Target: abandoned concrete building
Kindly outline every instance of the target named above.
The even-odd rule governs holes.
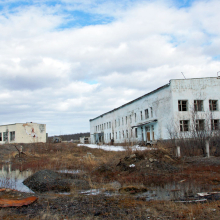
[[[46,141],[46,125],[44,124],[40,124],[29,122],[25,123],[18,123],[5,125],[1,125],[0,128],[0,144],[11,143],[34,143],[41,142],[45,143]]]
[[[132,101],[90,120],[90,131],[91,143],[110,143],[112,140],[114,143],[137,142],[152,143],[158,140],[163,140],[170,139],[172,134],[187,136],[194,125],[196,130],[201,130],[208,129],[212,131],[216,131],[219,130],[219,125],[220,113],[219,109],[220,93],[220,77],[208,77],[206,78],[178,79],[173,79],[167,84]]]

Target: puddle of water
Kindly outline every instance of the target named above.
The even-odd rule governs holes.
[[[211,186],[205,186],[196,184],[192,182],[183,182],[181,183],[169,183],[162,187],[160,186],[151,188],[151,187],[147,189],[149,189],[147,192],[136,194],[137,197],[145,197],[146,199],[146,201],[155,200],[175,200],[173,201],[182,200],[188,200],[191,198],[198,198],[197,193],[204,191],[212,191]]]
[[[20,170],[18,169],[12,170],[11,168],[11,164],[6,164],[8,165],[3,165],[1,170],[0,171],[0,188],[8,188],[17,190],[21,192],[35,193],[22,183],[24,179],[25,179],[31,175],[32,175],[32,171],[30,170],[20,172]]]
[[[63,169],[65,170],[60,170],[56,172],[63,173],[67,173],[74,174],[78,174],[84,172],[81,170],[71,170]]]

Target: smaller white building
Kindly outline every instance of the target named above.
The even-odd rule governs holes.
[[[90,137],[80,137],[80,143],[83,144],[90,144],[91,142],[91,141]]]
[[[0,128],[0,144],[11,143],[34,143],[41,142],[45,143],[46,141],[46,124],[40,124],[29,122],[25,123],[18,123],[5,125],[1,125]]]

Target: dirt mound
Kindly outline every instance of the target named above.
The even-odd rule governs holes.
[[[152,171],[154,170],[158,172],[174,172],[179,170],[176,166],[178,160],[167,152],[168,151],[159,149],[157,150],[138,152],[125,157],[122,159],[120,159],[120,161],[116,166],[119,171],[127,171],[131,172],[138,171]]]
[[[63,174],[59,173],[49,170],[42,170],[37,172],[23,181],[23,183],[31,189],[31,190],[39,192],[53,191],[64,192],[68,192],[72,189],[90,189],[89,184],[86,180],[72,179],[65,179]]]

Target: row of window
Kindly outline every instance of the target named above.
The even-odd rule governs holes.
[[[189,131],[190,129],[190,120],[180,120],[180,131]],[[203,119],[198,119],[197,121],[196,119],[195,128],[198,132],[199,131],[205,130],[205,120]],[[219,119],[212,119],[211,122],[211,130],[218,130],[220,129],[219,124]]]
[[[178,110],[181,111],[188,111],[189,109],[189,107],[188,100],[178,100]],[[194,100],[194,111],[204,111],[204,101],[202,100]],[[212,111],[218,111],[218,100],[209,100],[209,110]]]
[[[115,134],[114,133],[112,137],[114,140],[114,135],[115,135],[115,139],[128,138],[129,138],[129,131],[127,130],[122,130],[124,131],[115,132]],[[111,140],[111,133],[107,134],[109,133],[105,134],[105,138]],[[135,128],[135,138],[139,137],[138,136],[137,132],[137,128]],[[130,137],[133,137],[133,133],[132,128],[130,132]]]
[[[0,134],[0,141],[6,141],[7,143],[8,139],[8,133],[9,133],[10,137],[10,141],[14,141],[15,139],[15,131],[13,131],[9,132],[3,132],[3,136],[1,131]]]
[[[123,117],[121,119],[115,120],[115,127],[119,127],[121,123],[121,125],[126,125],[128,124],[128,120],[129,120],[131,125],[132,121],[132,115],[128,115],[130,116],[125,116],[125,121]],[[143,111],[140,111],[140,118],[141,120],[151,118],[149,117],[153,117],[153,109],[151,106],[150,109],[145,109],[144,112],[144,118],[143,115]],[[96,131],[104,130],[110,128],[111,128],[111,122],[109,122],[99,125],[96,126]],[[134,116],[134,121],[137,122],[137,113],[135,113]]]

